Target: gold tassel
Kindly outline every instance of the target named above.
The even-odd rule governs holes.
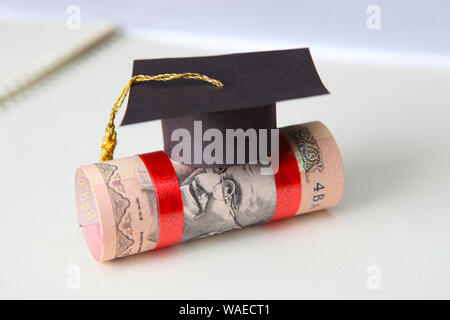
[[[131,87],[134,83],[148,81],[167,81],[177,79],[189,79],[205,81],[218,87],[222,87],[224,86],[222,82],[218,80],[210,78],[206,76],[195,73],[184,73],[180,74],[172,73],[170,74],[161,74],[152,76],[144,75],[138,75],[131,78],[128,82],[115,102],[111,111],[109,120],[107,124],[101,146],[100,162],[112,160],[117,141],[117,134],[115,130],[114,120],[116,115],[128,93]]]

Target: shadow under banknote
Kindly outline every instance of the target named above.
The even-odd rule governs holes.
[[[255,240],[263,238],[271,241],[275,239],[278,241],[290,241],[291,237],[299,238],[299,235],[318,229],[324,223],[328,223],[332,220],[332,216],[327,209],[312,212],[264,224],[258,224],[244,228],[232,230],[232,232],[225,232],[218,234],[199,238],[180,243],[176,245],[146,252],[106,262],[102,265],[113,266],[118,266],[140,264],[144,262],[145,264],[165,263],[182,255],[196,255],[199,251],[212,250],[210,251],[220,250],[222,246],[233,245],[243,245],[250,243],[254,243]]]

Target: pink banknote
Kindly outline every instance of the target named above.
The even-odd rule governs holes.
[[[320,121],[287,127],[280,129],[280,136],[287,144],[289,150],[280,149],[280,159],[286,158],[291,153],[294,160],[287,169],[280,166],[280,174],[261,174],[261,166],[256,164],[239,165],[221,169],[192,168],[172,161],[182,202],[180,242],[189,240],[251,225],[331,207],[338,203],[342,194],[344,177],[342,160],[337,144],[328,129]],[[79,224],[83,227],[84,236],[90,251],[97,261],[106,261],[155,249],[167,228],[162,230],[157,197],[149,170],[139,156],[125,158],[83,166],[77,169],[75,179],[75,190]],[[286,170],[292,170],[286,174]]]

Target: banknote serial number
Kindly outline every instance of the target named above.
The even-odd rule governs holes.
[[[229,315],[231,316],[236,315],[270,315],[270,309],[269,305],[259,304],[251,304],[253,305],[245,304],[224,304],[220,306],[194,306],[189,304],[180,307],[179,311],[179,315],[190,315],[203,316],[209,318],[216,314]]]
[[[325,197],[325,186],[318,182],[317,182],[315,186],[313,188],[312,203],[310,207],[310,209],[314,209],[315,208],[320,207],[320,201],[324,199]]]

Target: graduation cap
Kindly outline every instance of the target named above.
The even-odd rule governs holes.
[[[202,81],[194,81],[186,79],[179,79],[168,82],[139,82],[131,86],[127,109],[121,125],[125,125],[161,119],[164,142],[164,152],[174,160],[196,167],[222,167],[236,164],[236,156],[239,151],[234,149],[234,162],[227,162],[227,151],[225,141],[218,161],[212,163],[204,161],[203,157],[199,160],[194,153],[207,147],[210,141],[202,141],[199,147],[194,140],[200,123],[202,132],[215,128],[226,138],[226,129],[256,129],[276,129],[276,102],[286,100],[314,96],[328,93],[317,72],[308,48],[297,49],[235,54],[201,57],[138,60],[134,61],[133,76],[175,73],[186,73],[195,72],[223,82],[223,87],[217,87]],[[172,152],[180,142],[172,136],[176,129],[183,129],[191,134],[190,148],[183,150],[184,154],[174,157]],[[253,161],[248,156],[246,145],[245,162]],[[267,147],[270,151],[270,139],[266,139]],[[183,161],[189,158],[193,161]]]

